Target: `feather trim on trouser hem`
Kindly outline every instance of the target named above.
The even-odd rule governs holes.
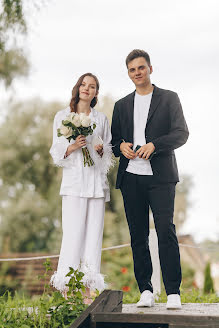
[[[104,277],[102,274],[90,271],[86,272],[82,279],[83,284],[92,291],[98,290],[99,292],[103,291],[106,287],[106,285],[104,281]],[[65,277],[68,272],[60,271],[59,272],[55,271],[50,280],[50,284],[54,287],[61,292],[63,292],[66,288],[66,283],[67,285],[71,277]]]

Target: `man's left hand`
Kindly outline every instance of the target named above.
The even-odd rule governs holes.
[[[153,152],[154,152],[155,148],[154,144],[151,142],[148,143],[142,146],[136,151],[136,155],[140,158],[142,158],[146,160],[148,160],[148,159]]]

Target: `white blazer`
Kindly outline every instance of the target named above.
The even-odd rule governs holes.
[[[111,134],[108,120],[104,113],[96,111],[95,109],[91,108],[90,119],[97,124],[93,134],[87,137],[86,136],[87,147],[95,164],[91,167],[85,166],[84,168],[82,150],[80,148],[72,152],[68,157],[64,158],[64,156],[69,145],[74,143],[74,140],[68,141],[64,136],[60,137],[57,136],[57,129],[60,128],[62,121],[70,112],[70,107],[60,111],[55,115],[53,127],[53,142],[50,151],[52,157],[55,165],[63,167],[63,176],[60,191],[60,195],[71,195],[79,197],[96,198],[104,197],[106,202],[110,200],[110,195],[109,186],[107,178],[107,173],[109,169],[113,164],[111,145]],[[103,139],[103,154],[102,159],[94,149],[95,141],[98,135]]]

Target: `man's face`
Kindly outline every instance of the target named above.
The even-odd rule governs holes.
[[[134,59],[128,64],[128,74],[131,80],[132,80],[136,87],[149,85],[147,84],[150,83],[150,75],[152,72],[152,66],[149,66],[149,65],[145,59],[144,57],[139,57]]]

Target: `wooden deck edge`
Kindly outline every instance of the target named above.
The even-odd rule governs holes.
[[[122,301],[123,295],[122,291],[113,290],[104,290],[84,312],[79,316],[69,328],[89,328],[90,326],[90,318],[91,314],[98,312],[99,313],[107,312],[111,313],[120,312],[122,311]]]
[[[91,321],[98,323],[102,322],[102,323],[106,322],[119,323],[148,323],[173,324],[185,324],[189,325],[190,324],[195,326],[208,324],[208,326],[213,325],[219,325],[219,315],[214,316],[210,315],[202,315],[204,314],[190,316],[192,314],[187,315],[185,314],[181,315],[177,314],[173,315],[174,314],[161,314],[157,313],[157,314],[123,313],[119,313],[106,312],[102,313],[91,313]]]

